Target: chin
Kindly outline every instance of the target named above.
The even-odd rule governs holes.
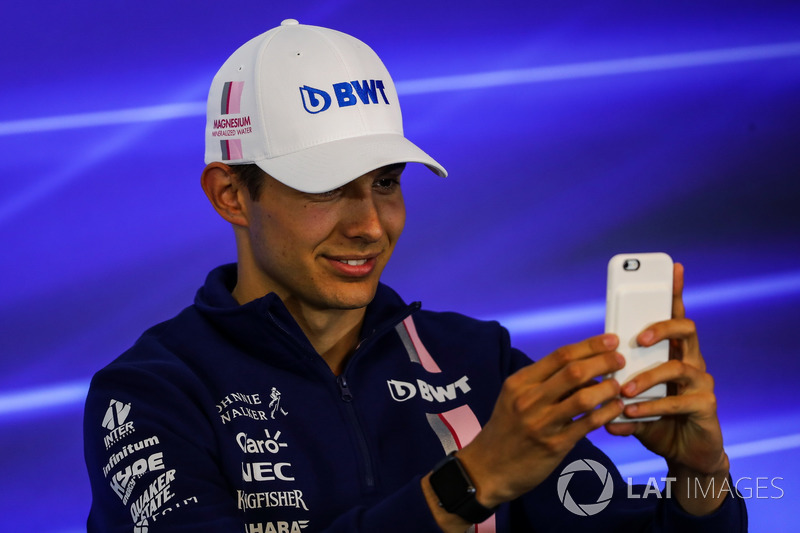
[[[336,291],[328,300],[330,307],[344,310],[365,308],[373,299],[377,289],[377,284],[370,283],[368,286],[366,284],[362,285],[345,287],[344,290]]]

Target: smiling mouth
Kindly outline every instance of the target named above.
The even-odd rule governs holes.
[[[339,259],[336,261],[352,266],[360,266],[366,264],[367,260],[368,259],[355,259],[345,260]]]

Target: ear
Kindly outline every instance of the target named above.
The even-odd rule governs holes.
[[[215,209],[224,219],[232,224],[240,226],[248,226],[247,212],[244,195],[248,192],[243,190],[229,166],[219,162],[213,162],[205,167],[201,177],[201,185],[206,195]]]

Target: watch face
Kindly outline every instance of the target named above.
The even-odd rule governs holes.
[[[475,524],[480,523],[489,518],[495,512],[496,508],[490,509],[483,506],[476,500],[476,489],[457,457],[450,455],[436,466],[430,476],[430,483],[439,500],[440,504],[447,512],[456,514],[468,522]]]
[[[474,497],[475,489],[472,485],[471,481],[458,460],[454,457],[450,456],[433,471],[430,477],[430,481],[431,485],[438,497],[442,506],[449,512],[453,512],[467,499]]]

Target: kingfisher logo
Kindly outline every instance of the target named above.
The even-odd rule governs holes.
[[[385,93],[384,81],[380,80],[352,80],[354,81],[336,83],[332,85],[332,92],[339,108],[354,106],[360,102],[365,105],[378,104],[382,101],[385,105],[391,105]],[[331,94],[323,90],[306,85],[299,87],[304,108],[309,114],[318,114],[330,108],[333,102]]]

